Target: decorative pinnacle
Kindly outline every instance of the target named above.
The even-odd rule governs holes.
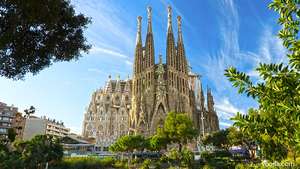
[[[137,20],[138,32],[141,32],[141,22],[142,18],[143,17],[139,16],[138,15]]]
[[[142,18],[143,17],[139,16],[137,18],[137,33],[136,40],[136,44],[141,44],[142,43],[141,34],[141,22]]]
[[[162,64],[162,55],[160,53],[159,58],[159,64]]]
[[[181,32],[181,27],[182,23],[181,20],[181,16],[177,16],[178,27],[178,31]]]
[[[147,8],[147,12],[148,20],[150,20],[152,15],[152,10],[151,6],[148,6]]]
[[[171,6],[168,6],[168,32],[171,27],[172,29],[172,10]]]
[[[151,33],[152,31],[152,26],[151,22],[152,14],[152,9],[149,5],[147,8],[147,12],[148,24],[147,33]]]

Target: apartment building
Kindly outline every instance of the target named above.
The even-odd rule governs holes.
[[[26,118],[21,114],[23,113],[18,112],[17,114],[16,112],[14,119],[13,117],[12,126],[13,127],[16,133],[16,139],[21,139],[23,138],[23,134],[25,126]]]
[[[12,123],[15,116],[19,109],[13,106],[9,106],[6,104],[2,102],[0,102],[0,137],[6,136],[8,132],[8,129],[12,127]]]
[[[26,119],[25,127],[24,129],[23,138],[24,140],[28,140],[32,138],[36,135],[41,135],[46,134],[53,135],[58,137],[62,137],[66,136],[70,133],[70,129],[65,127],[63,123],[64,122],[57,121],[53,119],[46,118],[45,116],[40,118],[39,117],[31,116],[31,117]]]

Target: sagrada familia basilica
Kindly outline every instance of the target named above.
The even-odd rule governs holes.
[[[210,88],[207,89],[206,103],[199,75],[192,73],[186,58],[182,32],[182,23],[180,15],[177,18],[177,43],[175,41],[172,24],[172,9],[168,6],[168,16],[166,58],[166,63],[162,63],[162,55],[160,55],[158,63],[155,62],[153,33],[152,30],[152,14],[151,7],[148,7],[147,23],[147,31],[145,43],[143,45],[141,28],[142,24],[142,16],[137,17],[137,30],[133,72],[132,79],[121,80],[118,76],[114,81],[110,76],[105,86],[93,93],[91,101],[84,115],[83,128],[83,136],[95,138],[97,145],[105,149],[119,137],[131,133],[139,133],[146,136],[154,134],[158,127],[162,127],[166,116],[170,112],[182,112],[187,113],[192,120],[199,131],[200,135],[214,131],[219,130],[219,122],[217,114],[214,108],[214,101]]]

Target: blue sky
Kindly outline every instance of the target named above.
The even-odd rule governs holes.
[[[174,1],[162,0],[71,0],[77,12],[91,17],[93,22],[85,32],[88,42],[93,46],[89,53],[84,55],[77,61],[57,63],[42,71],[36,76],[29,75],[22,81],[13,81],[0,76],[0,101],[17,106],[22,111],[31,105],[35,106],[37,110],[36,115],[43,115],[63,121],[73,132],[81,133],[83,114],[89,103],[92,92],[104,85],[109,75],[115,77],[119,74],[124,79],[131,75],[136,31],[136,17],[140,15],[144,18],[142,22],[143,42],[145,38],[147,18],[146,9],[148,5],[152,6],[153,16],[153,26],[156,61],[158,60],[158,55],[162,53],[165,58],[167,21],[167,6],[171,5],[173,9],[173,29],[177,40],[177,26],[176,19],[177,15],[182,15],[183,36],[186,49],[186,54],[194,72],[202,75],[202,82],[205,89],[207,85],[211,87],[215,100],[215,107],[218,113],[221,127],[228,127],[231,123],[229,119],[238,111],[246,114],[248,108],[258,106],[254,100],[238,94],[224,76],[224,69],[232,65],[243,71],[247,72],[255,81],[259,80],[257,73],[253,70],[259,62],[267,63],[285,61],[284,57],[286,52],[276,34],[280,28],[277,24],[277,14],[266,7],[271,1],[251,0],[178,0]]]

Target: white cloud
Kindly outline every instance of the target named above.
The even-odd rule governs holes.
[[[126,59],[125,63],[130,66],[134,65],[133,64],[131,61],[127,60]]]
[[[92,54],[102,53],[105,54],[112,56],[116,56],[124,59],[127,58],[129,57],[127,56],[126,55],[121,53],[117,51],[112,50],[107,48],[97,47],[93,46],[90,51]]]
[[[221,101],[221,102],[216,103],[215,107],[217,111],[222,113],[222,114],[227,116],[228,117],[232,117],[238,112],[243,113],[241,114],[245,114],[245,111],[242,109],[240,109],[236,107],[232,104],[228,98],[223,98]]]
[[[259,72],[258,72],[255,70],[249,70],[251,71],[247,72],[247,76],[248,74],[249,76],[258,78],[259,76]]]
[[[232,125],[232,123],[221,122],[218,124],[222,127],[226,128],[227,127],[231,127]]]
[[[228,90],[228,88],[231,88],[231,84],[228,81],[224,75],[224,70],[228,68],[229,66],[233,65],[237,66],[242,57],[245,62],[251,53],[244,53],[241,55],[238,38],[239,28],[239,18],[237,10],[233,1],[231,0],[223,0],[218,2],[217,4],[221,10],[220,11],[220,26],[221,46],[220,50],[213,54],[210,53],[206,56],[208,60],[205,65],[202,65],[205,71],[205,73],[209,79],[216,87],[217,93],[221,93]]]
[[[247,99],[241,95],[237,95],[237,89],[233,88],[232,85],[224,75],[224,70],[231,66],[237,67],[240,70],[246,72],[255,80],[260,81],[259,74],[255,69],[259,63],[270,63],[287,62],[286,55],[286,51],[282,44],[282,42],[272,30],[272,28],[264,25],[261,34],[258,39],[258,46],[255,52],[241,50],[239,44],[239,17],[237,9],[233,0],[217,1],[220,9],[220,25],[221,47],[216,53],[210,54],[212,53],[207,54],[208,61],[203,66],[205,73],[209,80],[214,85],[218,95],[215,107],[218,113],[220,120],[220,125],[228,126],[230,122],[230,118],[236,115],[237,112],[245,114],[249,104],[243,104],[241,99]],[[237,101],[239,106],[234,105]]]
[[[166,10],[168,9],[166,8],[170,5],[171,6],[173,11],[175,12],[172,12],[182,17],[182,21],[183,19],[185,24],[190,30],[194,31],[194,26],[192,26],[192,25],[188,20],[188,19],[184,17],[183,13],[179,10],[173,2],[169,0],[160,0],[160,2],[164,5]]]
[[[127,11],[126,11],[116,3],[111,3],[111,1],[107,1],[103,0],[100,4],[99,1],[94,0],[86,1],[77,0],[73,0],[75,6],[79,11],[84,13],[92,18],[92,23],[86,33],[90,35],[88,40],[97,43],[109,44],[113,46],[123,47],[123,49],[131,49],[134,45],[133,38],[131,33],[135,27],[134,28],[135,24],[127,23],[130,22],[135,22],[135,20],[128,20],[129,15]],[[127,25],[134,25],[131,27]]]
[[[282,44],[282,40],[277,37],[277,35],[272,32],[272,28],[270,27],[265,27],[264,31],[262,33],[259,43],[260,48],[259,49],[259,56],[261,56],[257,58],[257,63],[277,63],[282,62],[287,63],[287,56],[286,58],[287,51],[283,45]]]
[[[90,72],[101,73],[105,73],[103,71],[97,68],[89,68],[88,71]]]
[[[74,133],[78,135],[81,135],[82,132],[81,129],[82,131],[81,127],[76,126],[72,126],[68,128],[70,128],[70,133]]]

